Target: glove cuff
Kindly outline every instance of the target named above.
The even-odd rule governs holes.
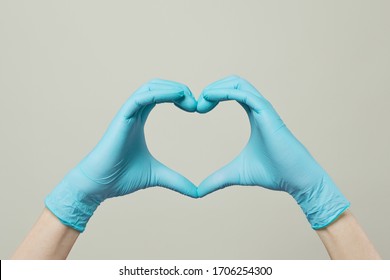
[[[65,225],[71,227],[76,230],[82,232],[84,231],[87,223],[100,203],[100,201],[96,201],[79,190],[81,189],[72,184],[65,178],[59,184],[45,199],[45,206]]]
[[[350,207],[350,203],[340,191],[329,176],[325,174],[318,186],[307,191],[294,196],[295,199],[305,214],[313,229],[317,230],[326,227],[333,222],[346,210]]]

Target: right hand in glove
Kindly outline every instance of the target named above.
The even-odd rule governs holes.
[[[103,137],[93,151],[82,160],[75,168],[70,171],[60,183],[47,197],[45,201],[46,207],[64,224],[82,232],[93,213],[100,203],[108,198],[125,195],[141,189],[156,186],[165,187],[191,197],[197,197],[197,187],[184,177],[165,166],[151,155],[145,143],[144,126],[150,112],[157,103],[169,102],[188,112],[195,112],[197,103],[187,86],[174,82],[162,80],[152,80],[141,87],[127,100],[110,125]]]

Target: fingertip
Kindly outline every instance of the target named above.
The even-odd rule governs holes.
[[[200,198],[198,190],[198,187],[196,187],[196,197],[193,197],[197,199]]]
[[[187,196],[194,198],[198,198],[197,187],[189,180],[180,174],[173,170],[158,162],[156,168],[157,180],[155,185],[167,188]]]
[[[198,198],[198,191],[196,186],[189,180],[183,176],[177,173],[176,172],[177,176],[176,180],[178,184],[178,187],[174,188],[176,191],[192,198]]]
[[[240,184],[240,178],[237,166],[232,161],[231,163],[223,167],[217,171],[212,174],[201,182],[198,187],[197,192],[199,197],[203,197],[209,194],[218,190],[223,189],[230,186]]]
[[[193,96],[187,95],[182,95],[185,97],[175,102],[175,105],[181,109],[186,111],[189,112],[195,112],[197,108],[197,102]]]
[[[183,195],[193,198],[198,198],[198,194],[197,187],[189,181],[186,180],[186,182],[177,183],[181,185],[176,187],[170,188],[173,190]]]
[[[191,187],[191,191],[187,194],[186,195],[192,198],[196,198],[195,199],[199,198],[197,188],[198,187],[194,186],[195,189],[192,189]]]
[[[200,189],[200,187],[198,187],[197,192],[197,197],[199,198],[203,198],[207,193],[204,189]]]
[[[204,95],[202,94],[200,98],[198,99],[196,111],[201,114],[206,113],[210,111],[215,107],[217,106],[218,102],[214,102],[206,100]]]
[[[202,186],[200,185],[197,190],[197,194],[198,198],[202,198],[216,191],[224,188],[225,187],[209,186],[208,187]]]
[[[216,177],[221,177],[217,175],[219,174],[214,174],[202,181],[198,187],[197,190],[198,197],[202,198],[203,197],[207,195],[220,189],[224,188],[224,186],[223,185],[219,185],[217,181],[218,178]]]

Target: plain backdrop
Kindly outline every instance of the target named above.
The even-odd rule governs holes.
[[[351,209],[383,257],[390,259],[390,187],[389,183],[390,135],[389,128],[390,82],[390,1],[261,1],[257,0],[217,1],[204,0],[118,1],[34,1],[0,0],[0,217],[0,259],[8,258],[30,229],[42,211],[45,197],[69,171],[93,148],[124,101],[141,85],[152,78],[169,79],[188,84],[196,98],[207,84],[231,74],[241,75],[255,85],[274,106],[290,129],[328,172],[352,204]],[[326,251],[299,207],[289,195],[256,187],[241,187],[235,186],[212,194],[202,199],[195,200],[161,188],[153,188],[105,201],[97,210],[70,255],[70,259],[327,259]],[[250,132],[246,113],[235,102],[225,102],[206,115],[185,113],[169,103],[157,106],[151,114],[146,125],[147,143],[153,155],[167,165],[186,176],[196,184],[237,155],[246,143]]]

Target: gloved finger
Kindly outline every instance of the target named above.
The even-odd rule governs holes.
[[[218,105],[219,101],[224,101],[229,99],[222,99],[218,101],[216,99],[214,100],[211,98],[206,98],[207,96],[205,92],[209,90],[204,90],[198,99],[197,108],[197,112],[202,113],[206,113],[210,111],[216,107]],[[240,103],[247,113],[249,114],[251,109],[245,104],[244,103]]]
[[[195,98],[193,96],[185,95],[183,99],[179,99],[178,101],[174,102],[175,106],[176,106],[181,109],[188,112],[195,112],[197,107],[197,102]]]
[[[250,83],[244,79],[236,76],[234,79],[230,79],[222,82],[212,87],[207,88],[207,90],[212,89],[229,88],[233,89],[237,89],[247,91],[247,92],[259,97],[264,98],[258,90]]]
[[[148,117],[150,113],[156,105],[157,104],[151,104],[144,107],[144,108],[140,110],[141,112],[141,120],[144,122],[146,122],[146,120]]]
[[[192,93],[190,89],[185,85],[184,84],[172,81],[159,79],[155,79],[151,81],[148,84],[153,87],[163,86],[175,88],[182,89],[184,93],[184,98],[179,100],[173,103],[179,108],[188,112],[192,112],[196,111],[197,102]]]
[[[205,99],[203,95],[204,94],[201,94],[198,99],[197,104],[197,112],[202,113],[206,113],[210,111],[217,106],[218,102],[213,102]],[[209,88],[212,88],[217,86],[221,84],[232,80],[235,80],[240,77],[236,76],[229,76],[227,77],[222,79],[214,82],[205,87],[205,88],[203,91]]]
[[[167,188],[193,198],[198,198],[197,187],[190,181],[185,177],[160,163],[155,170],[156,174],[156,185]]]
[[[183,90],[177,89],[176,90],[170,89],[161,89],[159,90],[154,90],[140,93],[131,97],[126,103],[123,108],[123,113],[124,117],[128,119],[132,117],[141,109],[148,105],[161,103],[172,102],[172,103],[184,97],[184,93]]]
[[[218,102],[213,102],[205,99],[202,93],[199,98],[198,98],[196,111],[200,113],[206,113],[210,111],[217,106]]]
[[[244,104],[257,113],[266,108],[270,106],[269,102],[260,96],[256,96],[249,92],[245,90],[236,89],[228,88],[222,88],[220,89],[207,89],[202,92],[203,99],[204,99],[210,102],[217,102],[229,100],[235,100],[242,104]]]
[[[234,185],[240,185],[240,179],[239,172],[232,161],[231,163],[223,167],[212,174],[200,183],[198,187],[198,197],[200,198],[206,195],[223,188]]]
[[[175,106],[176,106],[183,110],[188,112],[192,112],[196,111],[197,102],[189,88],[185,86],[178,83],[171,82],[169,83],[165,81],[161,83],[153,79],[153,83],[152,83],[148,86],[154,90],[158,88],[170,88],[175,91],[179,90],[183,90],[184,94],[183,98],[178,100],[174,102]]]
[[[233,76],[229,76],[225,78],[215,82],[209,85],[203,90],[201,95],[198,100],[197,111],[201,113],[206,113],[213,109],[218,103],[218,102],[205,98],[205,92],[212,90],[221,89],[227,89],[240,90],[245,91],[247,95],[251,94],[257,97],[264,99],[264,103],[269,103],[260,93],[254,86],[244,79],[238,76],[234,75]],[[248,106],[241,102],[245,110],[248,112]]]

